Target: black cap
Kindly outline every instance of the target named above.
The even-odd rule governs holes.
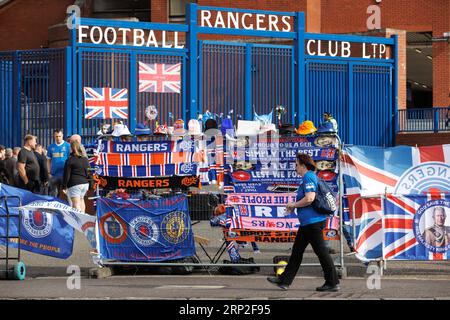
[[[279,129],[279,134],[281,135],[295,133],[295,126],[294,128],[293,124],[282,124]]]
[[[208,119],[205,123],[205,131],[206,131],[210,129],[218,129],[218,125],[216,121],[217,120],[212,119]]]

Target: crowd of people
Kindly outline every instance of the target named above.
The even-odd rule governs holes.
[[[37,143],[37,137],[30,134],[25,135],[23,147],[6,148],[0,144],[0,182],[38,194],[63,198],[62,193],[65,194],[70,205],[79,210],[85,211],[85,205],[84,198],[89,188],[92,177],[89,171],[89,164],[87,156],[79,135],[72,135],[66,142],[64,139],[63,130],[59,129],[53,131],[54,142],[45,149],[42,145]]]

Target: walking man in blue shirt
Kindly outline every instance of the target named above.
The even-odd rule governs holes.
[[[54,131],[54,135],[55,143],[51,144],[48,148],[48,152],[47,156],[49,175],[50,179],[49,188],[49,194],[54,197],[58,197],[61,187],[64,171],[64,165],[70,154],[70,144],[63,139],[63,132],[60,128]]]

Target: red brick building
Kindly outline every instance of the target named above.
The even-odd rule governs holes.
[[[278,11],[302,11],[306,13],[306,27],[308,32],[319,33],[351,33],[381,35],[399,34],[400,49],[399,54],[399,109],[410,108],[450,106],[450,42],[448,36],[450,29],[450,0],[283,0],[277,1],[257,0],[197,0],[198,4],[204,6],[216,6]],[[174,23],[184,22],[185,14],[184,9],[188,0],[10,0],[0,0],[0,50],[30,49],[44,47],[57,47],[67,45],[68,32],[64,24],[68,5],[75,4],[82,8],[82,16],[119,19],[125,18],[151,22]]]

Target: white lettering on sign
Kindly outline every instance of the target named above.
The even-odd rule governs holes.
[[[339,41],[317,40],[311,39],[306,42],[306,51],[307,55],[312,56],[327,57],[325,56],[335,57],[339,56],[340,57],[347,58],[352,57],[355,52],[365,59],[388,59],[387,52],[387,47],[385,44],[369,43],[353,43],[346,41]]]
[[[235,12],[225,12],[217,11],[214,16],[209,10],[200,10],[200,27],[207,27],[252,30],[265,31],[273,31],[290,32],[292,31],[291,16],[279,16],[271,14],[268,15],[264,14],[258,14]]]
[[[101,43],[103,39],[103,35],[101,27],[95,26],[91,28],[90,34],[90,38],[92,42],[92,43],[97,44]],[[98,35],[97,40],[96,38],[96,30]]]
[[[274,212],[272,212],[272,208],[271,207],[259,206],[255,206],[255,217],[275,218],[276,217],[281,218],[285,217],[285,208],[286,207],[282,206],[276,208],[276,213]]]
[[[108,26],[105,30],[105,42],[109,45],[114,45],[116,42],[117,38],[117,34],[114,29],[115,28],[109,27]],[[110,39],[111,37],[112,39],[112,40]]]
[[[182,49],[185,46],[180,44],[178,32],[160,31],[160,38],[158,38],[154,30],[133,29],[127,28],[120,28],[108,27],[104,28],[97,26],[92,26],[80,25],[78,28],[78,43],[87,43],[113,45],[130,45],[140,47],[156,47]],[[172,42],[168,40],[172,38]]]

